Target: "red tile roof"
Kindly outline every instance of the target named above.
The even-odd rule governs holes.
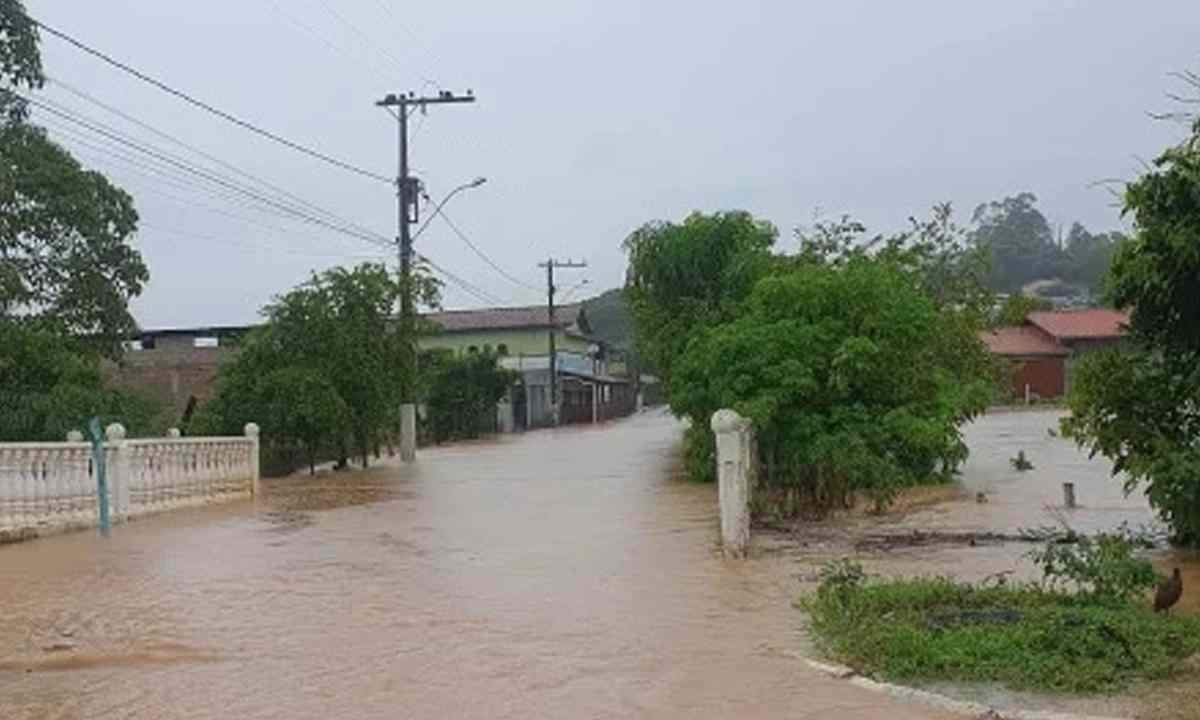
[[[1040,329],[1029,325],[1022,326],[1005,326],[979,332],[979,337],[993,354],[1008,356],[1068,356],[1069,351]]]
[[[544,306],[538,306],[445,311],[425,314],[424,318],[438,324],[445,332],[459,332],[535,328],[550,328],[548,309]],[[569,328],[577,324],[582,306],[577,303],[556,308],[556,324],[563,328]]]
[[[1118,338],[1124,334],[1124,327],[1129,321],[1128,313],[1109,309],[1084,309],[1080,310],[1046,311],[1032,312],[1027,317],[1028,322],[1040,328],[1058,340],[1093,339],[1105,339]]]

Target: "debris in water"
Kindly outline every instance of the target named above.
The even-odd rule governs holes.
[[[1026,458],[1025,451],[1020,449],[1016,457],[1010,459],[1011,464],[1017,471],[1027,471],[1033,469],[1034,465]]]
[[[70,651],[75,649],[74,645],[70,643],[56,643],[43,647],[43,651],[50,653]]]

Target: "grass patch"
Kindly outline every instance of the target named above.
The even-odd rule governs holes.
[[[824,652],[864,673],[899,681],[932,680],[1000,682],[1014,689],[1037,689],[1079,693],[1117,690],[1134,679],[1157,679],[1171,676],[1181,660],[1200,651],[1200,618],[1155,615],[1143,600],[1067,592],[1037,585],[969,585],[942,578],[907,579],[868,584],[856,567],[844,563],[828,572],[818,592],[799,601],[810,614],[813,633]]]

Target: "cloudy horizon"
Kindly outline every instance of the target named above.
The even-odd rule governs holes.
[[[1172,109],[1166,93],[1183,90],[1170,73],[1200,67],[1200,9],[1190,3],[951,3],[682,3],[396,3],[385,0],[219,0],[198,5],[129,0],[99,4],[65,0],[26,0],[30,14],[188,93],[297,142],[387,177],[396,171],[396,122],[373,103],[388,92],[473,89],[475,105],[435,107],[414,122],[411,160],[435,201],[459,184],[484,175],[488,183],[461,194],[445,207],[451,220],[503,273],[482,259],[444,222],[433,220],[416,248],[480,292],[447,284],[446,308],[544,302],[544,273],[535,265],[549,256],[588,260],[589,268],[562,274],[561,288],[589,281],[577,298],[620,285],[624,274],[621,240],[647,220],[681,218],[693,210],[745,209],[778,226],[783,247],[793,246],[792,230],[815,217],[851,214],[877,232],[896,231],[937,202],[952,201],[964,225],[975,205],[1030,190],[1053,225],[1083,222],[1092,232],[1123,228],[1108,179],[1130,179],[1182,130],[1148,113]],[[88,130],[35,108],[32,121],[134,196],[142,221],[137,240],[152,276],[132,311],[145,328],[254,322],[260,305],[319,270],[372,258],[395,262],[389,250],[273,214],[244,199],[200,190],[196,182],[142,162]],[[96,100],[381,236],[395,235],[394,189],[273,144],[172,98],[43,33],[41,47],[49,84],[36,96],[158,147],[185,152],[99,106]]]

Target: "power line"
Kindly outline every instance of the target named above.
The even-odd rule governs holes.
[[[68,126],[42,119],[51,128],[103,156],[115,158],[129,165],[133,171],[159,182],[165,181],[182,190],[201,190],[219,198],[237,202],[244,207],[255,209],[291,221],[304,220],[304,217],[297,218],[295,210],[284,207],[283,211],[275,204],[264,205],[254,194],[248,203],[242,196],[246,194],[235,187],[231,192],[225,184],[218,183],[216,188],[199,182],[214,180],[199,174],[200,181],[191,176],[197,173],[182,174],[177,171],[178,163],[167,162],[159,156],[101,123],[92,123],[76,117],[55,103],[46,103],[29,98],[32,104],[100,135],[99,140],[112,143],[118,147],[107,147],[90,142]],[[504,305],[504,301],[438,264],[426,256],[418,255],[419,259],[426,263],[449,282],[477,300],[487,304]],[[189,201],[156,188],[145,187],[144,190],[189,207],[198,207],[245,223],[295,237],[295,232],[257,221],[245,216]],[[367,230],[367,236],[340,231],[353,238],[387,250],[392,250],[394,246],[390,239]],[[144,227],[174,235],[234,244],[215,237],[156,227],[143,223]],[[117,148],[128,147],[148,154],[144,161]],[[325,255],[275,248],[288,254],[320,257]],[[371,260],[375,255],[354,257]],[[304,235],[309,238],[319,240],[316,236]],[[246,243],[267,250],[264,246]]]
[[[394,180],[338,159],[290,140],[217,108],[146,74],[127,64],[123,63],[69,35],[31,17],[31,21],[41,29],[81,50],[138,79],[207,112],[267,139],[331,165],[353,173],[389,184],[393,184]]]
[[[65,120],[81,126],[113,141],[126,146],[168,165],[278,209],[308,223],[319,225],[331,230],[379,244],[390,245],[390,241],[381,234],[344,227],[264,195],[256,190],[249,189],[209,171],[192,165],[186,161],[123,136],[118,132],[78,117],[67,111],[57,109],[50,104],[36,99],[25,97],[27,102]]]
[[[450,228],[477,256],[503,277],[513,283],[523,288],[540,292],[540,289],[529,284],[515,277],[506,271],[496,263],[475,244],[448,216],[440,207],[436,212]]]
[[[330,253],[311,253],[283,247],[248,242],[244,240],[232,240],[215,235],[211,235],[161,226],[154,223],[140,222],[139,234],[143,228],[159,233],[228,245],[233,247],[248,248],[274,254],[283,254],[311,258],[341,258],[346,256]],[[354,259],[368,260],[373,259],[380,259],[383,251],[375,254],[354,256]]]
[[[200,189],[211,192],[211,190],[166,173],[156,173],[157,167],[141,163],[137,159],[106,147],[94,144],[68,129],[54,124],[48,124],[57,134],[62,133],[89,150],[94,158],[116,158],[128,164],[131,171],[157,183],[165,181],[182,190]],[[302,237],[323,243],[323,238],[255,220],[247,215],[235,213],[178,196],[156,187],[138,185],[138,191],[150,193],[178,204],[190,210],[198,209],[217,214],[246,225],[264,229],[288,238]],[[331,257],[378,258],[379,252],[366,256],[357,255],[348,256],[343,253],[308,253],[294,252],[289,249],[281,249],[281,252]],[[290,216],[276,213],[276,217],[291,220]],[[139,228],[150,226],[139,220]],[[255,207],[242,201],[242,207]],[[216,195],[220,197],[236,200],[227,195]]]
[[[339,22],[359,36],[365,44],[372,48],[377,50],[386,57],[399,68],[403,68],[405,64],[384,46],[377,46],[365,32],[339,12],[329,3],[324,0],[318,0],[319,4],[332,16]],[[437,84],[422,76],[424,80],[435,85]]]
[[[209,153],[147,123],[127,113],[102,101],[94,96],[57,78],[45,78],[54,86],[59,87],[71,94],[163,139],[187,150],[242,177],[257,183],[307,208],[341,224],[368,232],[369,230],[352,222],[340,218],[335,214],[300,197],[279,186],[250,173]]]
[[[435,271],[471,295],[487,304],[498,306],[505,305],[503,301],[442,267],[423,254],[415,253],[417,259],[427,264]]]
[[[226,200],[262,213],[293,221],[297,220],[297,211],[283,212],[275,207],[246,199],[245,193],[237,193],[196,180],[191,174],[184,174],[175,170],[174,166],[163,163],[152,156],[143,159],[122,151],[131,143],[118,143],[103,135],[98,138],[91,138],[78,132],[70,126],[60,124],[51,118],[43,117],[39,121],[55,130],[55,135],[63,135],[105,157],[116,158],[129,165],[134,172],[145,177],[153,175],[156,182],[165,182],[182,190],[199,190],[220,199]],[[202,207],[214,212],[236,218],[240,217],[212,207],[173,197],[181,203]],[[342,225],[352,225],[328,211],[321,211]],[[92,144],[92,139],[110,143],[115,147]],[[115,133],[121,134],[112,128],[96,121],[102,127]],[[50,104],[65,112],[70,110],[51,102]],[[365,228],[361,231],[368,235],[378,235]],[[351,235],[356,239],[360,239],[358,235]],[[284,231],[294,235],[294,231]]]
[[[282,6],[274,0],[269,1],[275,13],[279,15],[293,25],[299,28],[323,45],[337,54],[366,69],[386,84],[392,82],[376,63],[367,61],[353,54],[321,33],[311,25],[297,18],[290,13],[286,12]]]
[[[133,172],[160,184],[164,182],[182,190],[200,189],[211,191],[172,175],[155,171],[160,170],[156,166],[144,164],[129,156],[105,147],[93,144],[65,128],[49,124],[57,134],[62,133],[89,150],[84,156],[91,155],[96,158],[115,158],[128,164]],[[222,209],[180,197],[154,186],[138,186],[138,192],[145,192],[164,198],[190,210],[199,209],[218,214],[245,225],[266,229],[282,239],[302,237],[321,242],[323,238],[261,222],[242,214],[233,213]],[[259,249],[270,250],[286,254],[314,257],[338,257],[350,259],[380,259],[383,252],[391,252],[391,246],[383,247],[375,253],[366,255],[328,252],[309,252],[276,244],[266,245],[243,240],[239,243],[208,236],[200,236],[191,232],[191,236],[201,239],[209,239],[229,245],[242,244]],[[139,220],[139,231],[146,228],[178,235],[189,234],[182,231],[167,229]],[[278,214],[282,219],[294,219],[289,216]],[[242,202],[245,207],[252,207]]]
[[[394,23],[413,40],[414,44],[420,40],[418,36],[404,24],[400,22],[398,18],[390,7],[387,5],[386,0],[378,0],[378,4]],[[424,84],[431,87],[435,90],[439,91],[443,89],[441,85],[434,80],[422,74],[418,74]],[[425,53],[429,55],[431,60],[436,64],[436,59],[426,49]]]

